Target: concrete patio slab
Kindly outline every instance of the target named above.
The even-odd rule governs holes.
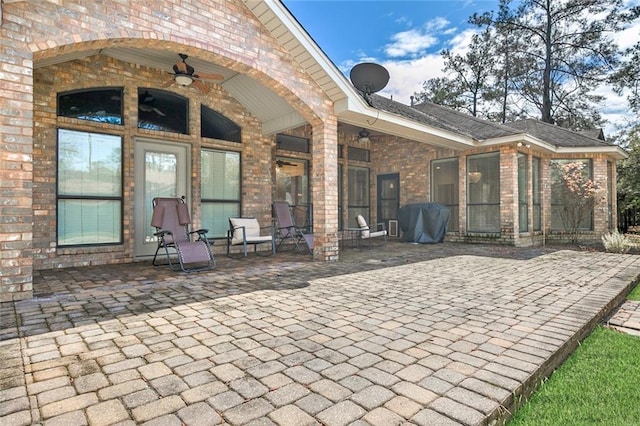
[[[195,274],[175,273],[143,263],[44,271],[37,273],[34,299],[0,304],[0,422],[9,425],[211,424],[344,425],[449,424],[482,425],[506,419],[522,395],[528,395],[544,377],[551,373],[595,326],[617,308],[640,275],[640,256],[544,249],[523,249],[446,244],[423,246],[393,243],[374,250],[345,250],[336,264],[311,262],[309,257],[286,252],[270,258],[220,259],[217,270]]]

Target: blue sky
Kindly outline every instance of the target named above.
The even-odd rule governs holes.
[[[282,0],[285,5],[327,55],[348,77],[350,69],[359,62],[375,62],[384,66],[390,72],[390,81],[380,94],[406,104],[410,102],[409,96],[421,90],[423,81],[442,75],[443,62],[439,52],[446,47],[461,54],[465,51],[475,28],[467,23],[469,17],[475,12],[480,13],[497,9],[498,0],[423,0],[403,1],[381,0]],[[601,107],[601,113],[611,122],[605,131],[612,133],[615,129],[614,122],[636,118],[628,116],[624,100],[614,95],[609,89],[599,91],[607,96],[607,100]],[[636,40],[640,40],[640,25],[626,31],[618,36],[620,46],[631,46]],[[640,5],[640,0],[624,0],[629,4]]]
[[[447,1],[427,0],[402,1],[344,0],[283,0],[286,6],[333,62],[347,75],[354,64],[367,61],[379,63],[389,70],[391,77],[389,84],[382,94],[393,95],[395,99],[409,104],[409,95],[421,90],[423,81],[441,74],[442,61],[438,53],[445,48],[454,48],[468,40],[473,29],[466,21],[475,12],[489,11],[496,7],[498,1],[451,0]]]

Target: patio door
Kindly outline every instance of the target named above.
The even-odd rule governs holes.
[[[399,195],[399,176],[398,172],[393,174],[377,175],[377,223],[385,223],[386,229],[391,231],[389,220],[397,220],[400,200]],[[397,228],[394,233],[397,237]]]
[[[185,196],[189,206],[190,189],[188,182],[190,159],[190,145],[137,139],[135,143],[134,164],[134,213],[135,257],[153,256],[157,247],[157,238],[153,236],[155,229],[151,226],[152,208],[152,200],[156,197],[180,197]]]

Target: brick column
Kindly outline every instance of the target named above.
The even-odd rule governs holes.
[[[33,140],[33,71],[31,58],[31,54],[24,51],[18,56],[19,46],[0,43],[0,58],[5,58],[11,62],[0,61],[0,103],[1,107],[0,120],[0,198],[0,265],[0,301],[18,300],[32,297],[32,276],[33,272],[32,243],[33,224],[32,201],[33,164],[32,160]]]
[[[607,159],[602,156],[593,157],[593,181],[601,188],[601,192],[594,202],[593,223],[593,228],[595,235],[595,239],[599,241],[601,236],[609,231],[609,216],[607,199],[609,182],[608,181],[608,176]]]
[[[519,236],[518,221],[518,173],[517,150],[509,146],[500,148],[500,229],[500,236],[501,240],[512,244],[516,244]]]
[[[313,126],[312,163],[311,185],[313,205],[314,244],[314,260],[331,261],[338,261],[338,183],[337,120],[335,116],[327,116],[323,123],[317,123]]]
[[[548,237],[551,232],[551,222],[552,218],[551,211],[551,162],[550,158],[541,158],[541,169],[540,173],[541,177],[541,185],[542,197],[541,202],[542,212],[541,217],[542,221],[543,241],[544,246]]]
[[[459,185],[458,203],[459,207],[459,228],[458,230],[461,237],[466,235],[467,231],[467,193],[468,185],[467,178],[468,174],[467,169],[467,154],[460,154],[458,163],[459,175],[458,177]]]

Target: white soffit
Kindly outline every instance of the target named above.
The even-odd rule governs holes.
[[[268,88],[260,84],[252,78],[241,74],[237,74],[226,81],[221,85],[229,92],[242,104],[263,123],[263,133],[267,135],[275,134],[284,130],[297,127],[306,124],[306,120],[289,105],[286,100],[278,96]]]

